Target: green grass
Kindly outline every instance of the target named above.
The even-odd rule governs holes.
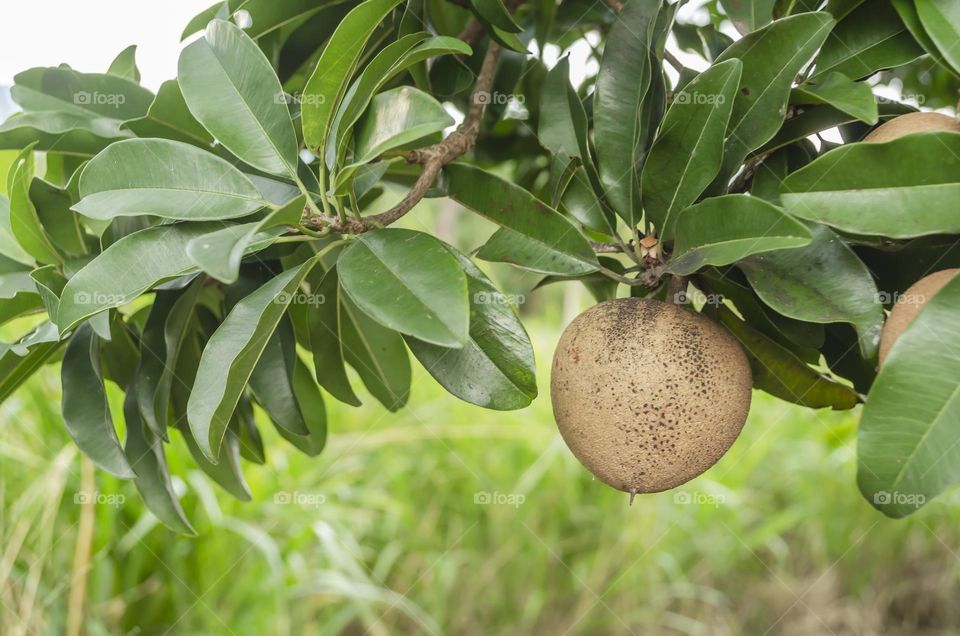
[[[98,472],[95,483],[101,495],[123,495],[122,505],[97,504],[84,608],[86,634],[551,634],[956,634],[960,499],[947,495],[905,521],[888,521],[863,501],[855,485],[855,413],[810,412],[757,393],[748,424],[730,452],[706,474],[677,491],[639,497],[631,508],[626,497],[594,480],[568,453],[553,425],[547,388],[548,363],[558,326],[533,322],[541,374],[541,397],[527,410],[509,413],[488,412],[453,399],[418,368],[409,407],[391,415],[368,399],[360,410],[329,403],[331,436],[328,448],[316,459],[307,458],[268,434],[268,466],[245,468],[256,500],[241,504],[213,486],[193,465],[180,442],[170,454],[174,472],[183,478],[184,506],[200,534],[192,539],[174,535],[145,514],[132,486]],[[61,424],[56,371],[51,367],[0,408],[0,634],[61,634],[65,626],[81,506],[74,503],[80,484],[80,461]],[[485,492],[516,504],[478,505],[474,498]]]

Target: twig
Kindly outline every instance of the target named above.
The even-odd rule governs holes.
[[[385,212],[367,217],[342,219],[327,215],[313,215],[306,209],[303,225],[314,230],[326,228],[335,233],[357,234],[392,224],[403,216],[425,197],[443,167],[469,151],[474,145],[479,134],[483,117],[495,76],[501,52],[500,46],[494,42],[490,42],[470,98],[470,106],[462,123],[444,140],[434,145],[407,153],[407,162],[419,164],[424,168],[417,180],[400,202]]]
[[[682,73],[685,69],[684,65],[668,50],[664,49],[664,60],[668,62],[678,73]]]

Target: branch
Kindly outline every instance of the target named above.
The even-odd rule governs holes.
[[[621,253],[625,251],[622,246],[617,244],[593,241],[589,241],[595,253]]]
[[[490,94],[501,52],[500,46],[494,42],[490,42],[470,98],[470,106],[462,123],[445,139],[434,145],[407,153],[407,162],[424,166],[420,176],[401,201],[385,212],[367,217],[341,219],[337,217],[323,215],[313,216],[305,209],[304,227],[325,230],[342,234],[358,234],[394,223],[408,212],[424,198],[444,166],[468,152],[474,145],[479,134],[486,105],[490,100]]]

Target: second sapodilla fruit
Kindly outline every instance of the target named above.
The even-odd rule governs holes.
[[[705,317],[684,308],[654,300],[629,298],[605,301],[584,312],[569,325],[558,342],[552,368],[551,389],[554,415],[564,440],[578,460],[597,477],[614,488],[633,493],[655,492],[673,488],[694,478],[716,463],[735,441],[747,417],[751,396],[752,378],[748,360],[736,339],[726,329]]]

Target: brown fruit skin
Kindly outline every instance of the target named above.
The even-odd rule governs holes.
[[[893,118],[870,132],[863,140],[864,142],[875,143],[887,142],[913,133],[933,131],[947,131],[960,132],[960,120],[940,113],[926,112],[913,112]]]
[[[749,363],[737,340],[725,328],[690,310],[653,300],[630,298],[605,301],[582,313],[566,328],[557,345],[552,367],[551,396],[555,418],[564,441],[582,464],[604,483],[626,492],[650,493],[666,490],[685,483],[711,467],[733,444],[747,418],[751,397],[752,378]]]
[[[929,275],[919,280],[906,290],[897,300],[882,329],[879,347],[879,362],[882,366],[892,347],[903,332],[912,322],[920,312],[925,304],[945,285],[959,273],[960,269],[947,269]]]

